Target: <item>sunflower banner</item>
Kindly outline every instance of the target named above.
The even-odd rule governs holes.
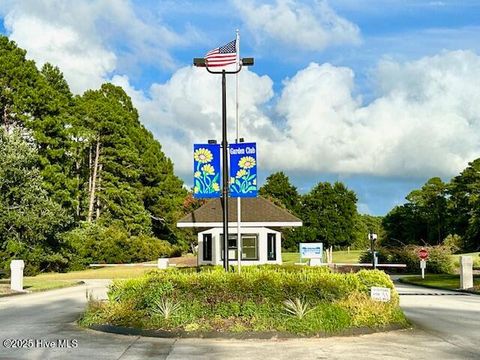
[[[256,147],[256,143],[238,143],[236,144],[230,144],[229,148],[230,162],[230,186],[229,191],[231,197],[257,197],[257,168]]]
[[[194,144],[193,154],[194,160],[194,198],[212,198],[221,197],[220,154],[220,144]]]

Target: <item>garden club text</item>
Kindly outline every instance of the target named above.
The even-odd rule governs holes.
[[[244,148],[230,148],[230,154],[233,155],[251,154],[255,154],[255,147],[248,147],[248,146]]]

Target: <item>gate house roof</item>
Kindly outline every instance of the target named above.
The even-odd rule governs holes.
[[[298,218],[286,210],[274,204],[268,200],[262,197],[244,198],[241,201],[241,220],[242,226],[256,226],[285,227],[302,226],[302,221]],[[223,214],[221,199],[217,198],[209,201],[198,209],[188,214],[178,221],[177,227],[213,227],[222,226]],[[228,204],[228,210],[229,226],[235,226],[237,219],[237,199],[230,198]]]

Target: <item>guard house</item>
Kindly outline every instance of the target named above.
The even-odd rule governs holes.
[[[277,264],[282,264],[281,249],[281,229],[287,227],[297,227],[302,226],[302,221],[284,209],[261,197],[245,198],[241,200],[241,213],[242,265]],[[179,220],[176,227],[195,228],[198,232],[198,265],[210,264],[215,265],[223,265],[223,215],[221,199],[217,198],[209,201],[201,207]],[[234,263],[237,259],[238,250],[237,245],[237,202],[232,199],[229,203],[228,213],[229,219],[229,237],[228,242],[230,262]]]

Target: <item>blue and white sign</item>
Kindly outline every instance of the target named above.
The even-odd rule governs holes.
[[[220,144],[194,144],[194,151],[193,155],[194,161],[194,198],[213,198],[221,196],[220,155]]]
[[[300,257],[303,259],[322,259],[323,255],[323,243],[300,243],[299,245]]]
[[[230,165],[230,197],[257,197],[257,168],[256,143],[238,143],[229,145]]]

